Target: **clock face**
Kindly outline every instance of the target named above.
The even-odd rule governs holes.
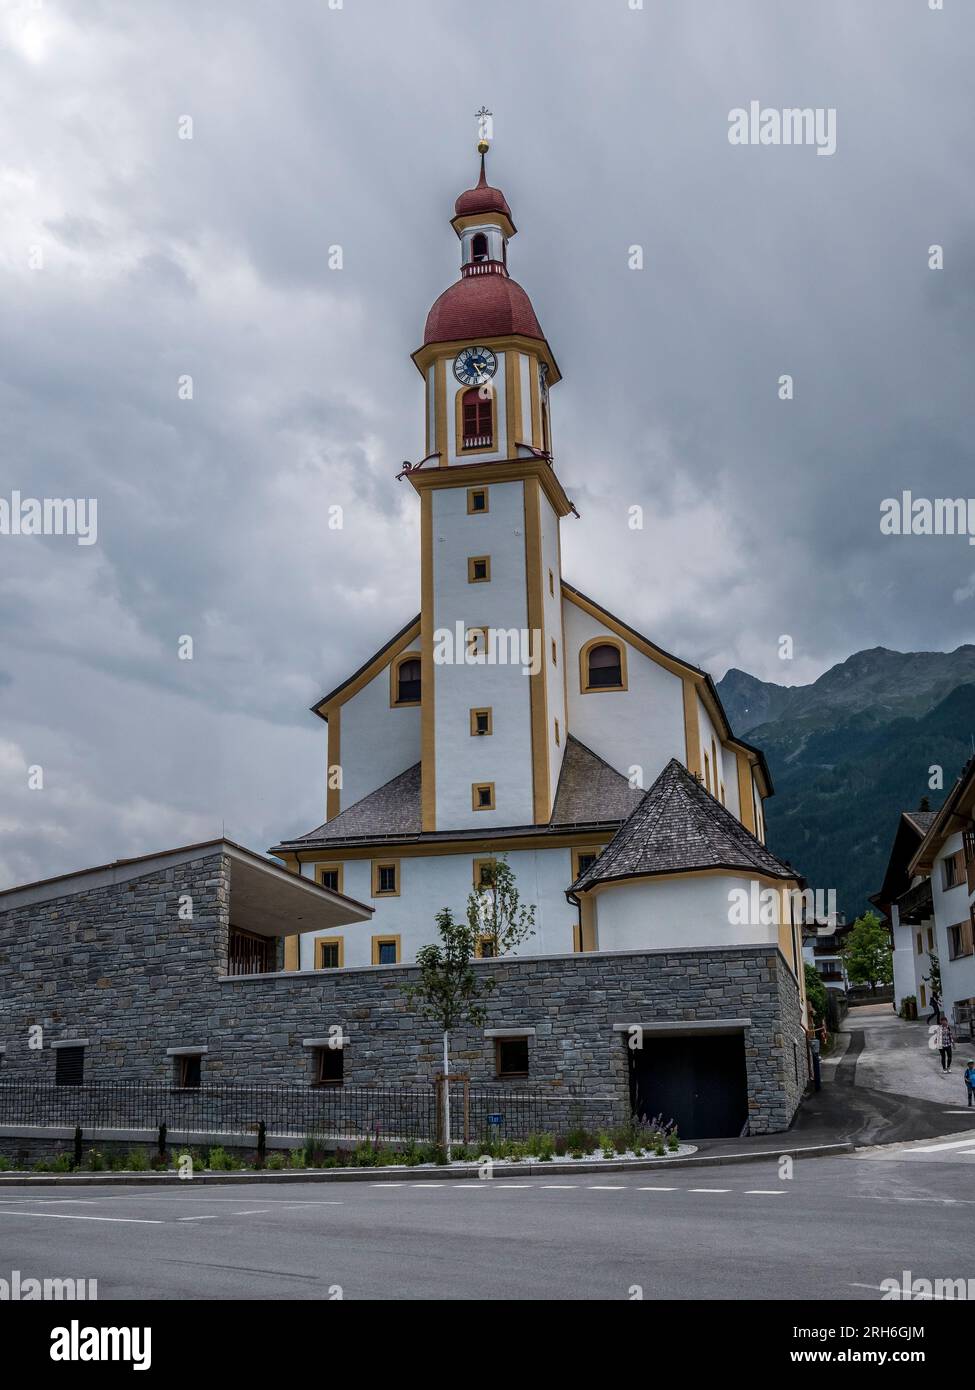
[[[453,371],[456,379],[462,384],[468,386],[482,386],[492,378],[497,369],[497,358],[491,350],[485,347],[465,347],[458,355],[453,364]]]

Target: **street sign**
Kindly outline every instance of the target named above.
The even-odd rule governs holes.
[[[490,1125],[500,1126],[503,1122],[503,1114],[489,1114],[486,1118],[487,1124]]]

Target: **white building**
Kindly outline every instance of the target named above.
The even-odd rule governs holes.
[[[936,816],[932,811],[918,810],[901,813],[881,889],[869,899],[884,913],[891,934],[892,946],[894,1004],[899,1011],[905,997],[914,997],[921,1015],[930,1010],[931,982],[931,953],[935,948],[935,924],[929,876],[911,869],[917,852]]]
[[[943,1011],[950,1019],[967,1024],[975,1007],[975,819],[975,758],[969,760],[939,811],[933,817],[907,869],[918,888],[911,891],[915,897],[926,891],[928,919],[924,931],[933,920],[933,943],[925,936],[925,943],[936,952],[940,965]],[[920,906],[912,915],[919,916],[926,910]],[[904,897],[898,905],[904,917]]]
[[[271,849],[288,867],[376,907],[372,924],[295,943],[287,964],[296,969],[408,962],[435,935],[434,916],[444,905],[463,915],[468,894],[495,856],[507,855],[524,901],[537,904],[536,934],[522,949],[532,956],[655,945],[779,941],[802,986],[801,955],[791,921],[734,925],[728,896],[752,883],[790,885],[798,876],[765,850],[764,800],[773,790],[762,752],[734,735],[709,675],[668,652],[562,577],[560,523],[575,511],[554,468],[551,394],[562,376],[527,294],[508,274],[509,244],[516,231],[504,194],[487,184],[482,153],[480,180],[458,198],[452,223],[460,244],[461,274],[429,310],[422,345],[412,354],[424,390],[425,458],[405,473],[420,502],[421,611],[313,709],[327,725],[327,795],[324,824]],[[645,857],[628,850],[627,868],[587,879],[587,871],[643,802],[644,792],[660,778],[654,794],[677,818]]]

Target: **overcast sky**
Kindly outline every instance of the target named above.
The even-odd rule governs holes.
[[[418,498],[394,473],[423,454],[422,382],[411,362],[430,303],[459,273],[451,203],[476,177],[474,112],[486,104],[496,125],[489,166],[519,225],[508,264],[531,298],[564,375],[552,398],[556,465],[583,518],[562,523],[566,577],[667,648],[721,676],[732,664],[785,684],[804,683],[862,647],[949,649],[975,638],[975,551],[961,538],[881,537],[879,502],[905,488],[929,497],[972,493],[972,346],[975,299],[975,126],[971,88],[975,11],[968,0],[793,0],[496,0],[477,6],[418,0],[137,0],[0,0],[0,253],[4,290],[0,329],[1,495],[98,498],[98,541],[0,535],[0,885],[226,833],[260,850],[323,819],[325,728],[307,709],[418,611]],[[729,144],[729,111],[755,100],[767,107],[836,107],[836,151]],[[928,269],[930,245],[944,245],[945,270]],[[326,526],[332,504],[345,507],[344,531]],[[794,661],[778,659],[780,634],[794,637]],[[795,400],[779,400],[778,379],[794,376]],[[178,660],[180,635],[194,637],[194,660]],[[327,250],[341,244],[345,268],[329,270]],[[630,246],[643,246],[644,270],[628,268]],[[644,530],[627,527],[632,505],[644,507]],[[41,766],[44,788],[28,790],[28,767]],[[193,377],[193,400],[178,398],[182,375]]]

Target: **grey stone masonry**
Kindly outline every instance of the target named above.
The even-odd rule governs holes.
[[[172,1080],[174,1062],[167,1049],[205,1047],[203,1078],[211,1082],[309,1084],[315,1057],[307,1043],[342,1029],[345,1084],[428,1084],[441,1069],[441,1041],[435,1026],[418,1018],[402,989],[417,973],[408,965],[227,977],[231,861],[212,852],[187,863],[4,911],[0,915],[0,1077],[53,1081],[57,1041],[86,1038],[85,1079]],[[806,1045],[795,978],[775,946],[736,946],[723,948],[608,952],[477,961],[474,968],[498,982],[485,1001],[485,1027],[458,1029],[452,1037],[452,1066],[476,1082],[512,1089],[527,1086],[618,1098],[622,1114],[628,1106],[627,1048],[620,1025],[679,1026],[747,1019],[745,1046],[751,1132],[781,1131],[790,1124],[806,1084]],[[501,1082],[496,1078],[495,1041],[485,1030],[529,1029],[529,1078]],[[193,920],[182,920],[178,909],[184,894],[192,898]],[[43,1029],[41,1049],[30,1047],[31,1028]]]

